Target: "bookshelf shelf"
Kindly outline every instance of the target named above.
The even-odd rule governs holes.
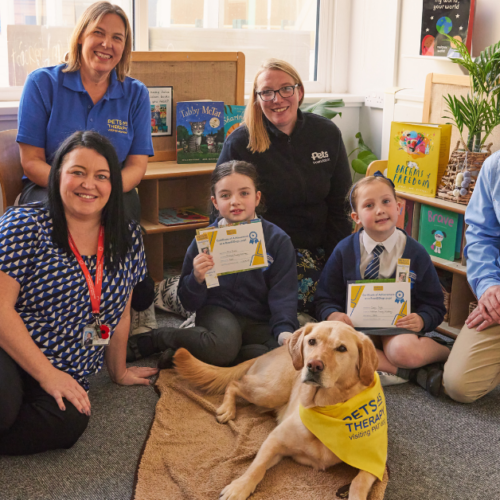
[[[159,223],[154,223],[144,219],[141,220],[141,225],[147,234],[157,234],[171,232],[182,231],[201,228],[208,226],[208,223],[202,222],[193,223],[171,226],[167,226],[163,224]]]
[[[466,206],[456,203],[444,200],[437,198],[428,197],[407,193],[396,191],[397,195],[402,198],[413,201],[418,203],[440,208],[461,214],[465,214]]]
[[[449,261],[435,256],[431,256],[431,261],[434,263],[435,267],[465,276],[466,276],[466,266],[462,265],[459,260],[455,261]]]
[[[469,305],[475,298],[468,285],[466,274],[466,267],[463,263],[463,259],[451,261],[442,258],[435,255],[431,255],[431,261],[436,268],[452,273],[451,287],[449,304],[448,311],[448,321],[441,324],[436,330],[439,332],[452,338],[456,338],[468,315]],[[413,214],[412,237],[419,241],[419,231],[420,209],[422,204],[450,211],[459,214],[465,214],[466,206],[441,199],[421,196],[397,191],[398,197],[405,200],[410,200],[414,202]]]

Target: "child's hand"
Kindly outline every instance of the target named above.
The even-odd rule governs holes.
[[[422,330],[424,326],[424,322],[421,316],[416,313],[412,313],[405,317],[401,318],[396,322],[396,326],[400,328],[404,328],[418,333]]]
[[[213,256],[202,253],[197,255],[193,261],[193,270],[196,281],[200,284],[204,283],[206,273],[214,267]]]
[[[335,312],[333,313],[332,313],[328,316],[327,321],[340,321],[352,327],[354,327],[353,326],[352,322],[347,314],[339,312]]]

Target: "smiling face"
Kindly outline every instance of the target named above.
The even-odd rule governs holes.
[[[81,45],[81,58],[82,60],[81,71],[88,74],[90,76],[94,74],[102,75],[110,73],[120,61],[124,50],[126,37],[125,32],[125,26],[121,17],[116,14],[107,14],[96,24],[89,25],[79,41]]]
[[[356,207],[351,216],[356,223],[361,223],[364,229],[371,238],[375,241],[380,242],[384,241],[393,234],[395,230],[400,208],[400,203],[396,201],[393,191],[386,181],[381,180],[368,183],[358,188],[356,195]]]
[[[100,220],[102,211],[109,199],[111,192],[110,170],[106,159],[94,150],[83,148],[76,148],[66,155],[61,166],[60,179],[60,192],[62,201],[67,219],[90,220]]]
[[[265,116],[274,126],[287,135],[291,134],[297,120],[297,111],[303,95],[303,90],[300,86],[295,88],[294,95],[284,99],[277,91],[274,100],[264,102],[261,98],[257,96],[257,100]],[[287,86],[293,86],[297,83],[290,75],[283,71],[274,69],[269,69],[260,74],[256,83],[256,91],[259,92],[265,90],[277,90]]]
[[[249,221],[253,219],[255,214],[255,208],[259,205],[261,197],[261,192],[256,190],[254,183],[251,178],[242,174],[234,173],[221,178],[215,186],[215,195],[211,199],[215,207],[219,212],[221,216],[231,223],[236,222]]]

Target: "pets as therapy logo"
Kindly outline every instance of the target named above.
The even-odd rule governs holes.
[[[330,161],[329,155],[327,151],[324,151],[320,152],[313,152],[311,156],[312,160],[313,160],[313,164],[316,164]]]

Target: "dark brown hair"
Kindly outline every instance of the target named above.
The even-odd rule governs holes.
[[[251,179],[255,187],[256,192],[260,190],[260,185],[256,168],[253,164],[244,161],[232,160],[216,166],[212,174],[211,181],[210,192],[211,196],[215,197],[215,186],[221,179],[234,173],[244,175]],[[259,204],[256,208],[256,214],[262,214],[265,210],[263,199],[261,195],[261,200]],[[213,215],[218,215],[218,212],[213,205],[213,209],[212,211]]]

